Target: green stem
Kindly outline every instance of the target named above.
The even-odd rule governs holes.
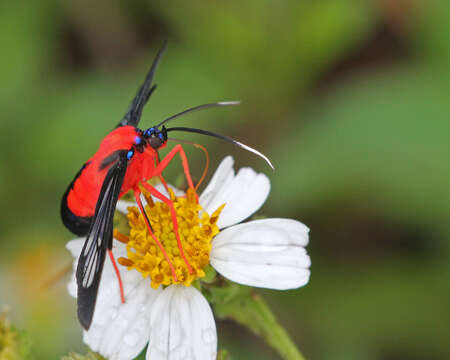
[[[210,288],[210,299],[215,311],[216,315],[221,318],[230,318],[242,325],[246,326],[256,334],[264,338],[267,343],[278,352],[283,359],[290,360],[305,360],[305,358],[298,349],[283,327],[279,324],[271,310],[261,297],[255,293],[251,288],[244,287],[234,284],[230,284],[224,288]]]

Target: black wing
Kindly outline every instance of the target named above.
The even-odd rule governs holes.
[[[137,94],[133,100],[128,111],[120,122],[117,126],[118,127],[126,125],[131,125],[137,127],[139,123],[144,105],[146,104],[150,96],[155,89],[156,85],[151,86],[155,71],[164,52],[166,48],[167,42],[164,42],[152,64],[143,84],[140,88]]]
[[[78,289],[78,317],[81,324],[86,330],[89,329],[93,317],[99,285],[100,281],[107,249],[112,249],[113,225],[113,220],[115,208],[123,182],[127,167],[126,151],[122,151],[121,153],[117,153],[117,159],[110,167],[103,183],[97,203],[94,217],[81,253],[78,262],[76,274]]]

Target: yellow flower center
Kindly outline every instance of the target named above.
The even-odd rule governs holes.
[[[195,191],[189,188],[185,197],[175,197],[171,190],[170,195],[175,209],[179,235],[185,255],[192,268],[192,273],[189,272],[185,262],[180,255],[169,206],[162,202],[153,202],[150,196],[146,196],[147,203],[145,211],[149,219],[155,236],[160,241],[173,265],[176,275],[175,280],[169,265],[161,251],[150,234],[143,216],[137,207],[129,207],[127,217],[131,229],[128,237],[115,233],[115,237],[126,243],[127,258],[122,257],[117,260],[121,265],[126,266],[128,270],[135,269],[145,277],[151,277],[151,286],[156,289],[161,285],[180,284],[188,286],[196,279],[205,276],[204,268],[209,264],[212,238],[220,232],[216,224],[221,211],[225,205],[220,206],[211,216],[198,204]]]

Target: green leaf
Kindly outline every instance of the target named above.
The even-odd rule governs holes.
[[[277,351],[283,359],[292,360],[303,360],[304,358],[285,330],[278,322],[268,306],[260,296],[256,294],[252,288],[225,281],[222,286],[216,286],[208,289],[210,294],[209,298],[214,309],[216,316],[223,319],[229,318],[248,328],[256,334],[260,336],[272,347]]]
[[[214,282],[215,281],[217,276],[217,272],[215,270],[211,265],[206,265],[208,266],[204,269],[205,273],[205,275],[202,279],[201,277],[201,282],[209,284]]]

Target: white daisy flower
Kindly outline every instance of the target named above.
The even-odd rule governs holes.
[[[244,285],[282,290],[300,287],[308,282],[310,274],[310,259],[305,250],[309,230],[304,224],[292,219],[271,218],[240,223],[253,214],[263,205],[270,191],[270,180],[263,174],[259,174],[250,168],[243,168],[235,175],[232,157],[226,157],[219,166],[209,184],[196,202],[194,193],[185,193],[171,187],[173,191],[171,195],[176,211],[182,245],[193,270],[190,274],[179,254],[168,207],[149,196],[146,208],[155,234],[164,246],[174,265],[177,277],[175,281],[168,265],[146,229],[143,217],[136,208],[129,208],[128,218],[131,228],[129,236],[116,234],[121,241],[114,241],[113,253],[119,262],[126,302],[122,305],[116,276],[110,260],[106,260],[98,295],[93,321],[89,331],[84,331],[83,341],[93,350],[111,360],[134,359],[148,343],[147,359],[215,359],[217,352],[217,333],[212,311],[207,301],[191,282],[206,275],[203,270],[209,263],[225,278]],[[84,239],[77,239],[69,242],[67,247],[75,258],[74,265],[75,270]],[[68,287],[70,294],[76,298],[76,283],[74,273]],[[135,203],[119,202],[116,209],[123,212]],[[162,186],[158,185],[158,190],[169,196]]]

